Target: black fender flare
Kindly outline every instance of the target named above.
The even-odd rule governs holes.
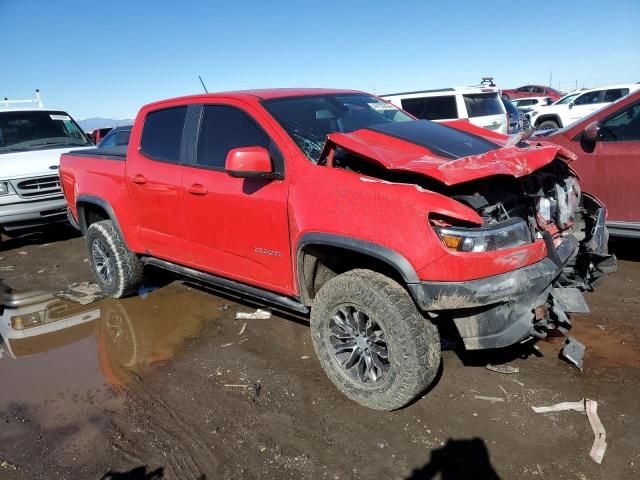
[[[126,248],[129,248],[114,211],[110,204],[105,200],[96,196],[83,194],[78,196],[76,200],[76,205],[78,217],[77,221],[80,227],[80,231],[85,235],[88,227],[86,221],[86,217],[84,213],[84,208],[83,204],[89,204],[98,206],[106,212],[110,220],[113,222],[114,226]]]
[[[296,257],[296,269],[298,285],[300,290],[300,296],[303,302],[309,299],[304,282],[303,261],[304,250],[310,246],[331,246],[355,252],[369,256],[385,263],[390,267],[397,271],[407,285],[416,284],[420,283],[420,279],[412,266],[404,256],[389,248],[372,242],[351,237],[334,234],[315,232],[303,234],[298,243]],[[413,289],[409,287],[410,291],[413,297]]]
[[[559,116],[555,114],[547,114],[545,115],[541,115],[536,121],[536,126],[547,120],[552,120],[556,122],[558,124],[559,128],[563,128],[563,124]]]

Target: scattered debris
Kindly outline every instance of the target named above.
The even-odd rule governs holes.
[[[596,325],[596,327],[602,330],[606,330],[606,327],[602,325]]]
[[[508,396],[508,393],[505,388],[504,388],[500,385],[498,385],[498,386],[504,394]]]
[[[234,342],[232,342],[230,343],[222,344],[221,347],[223,348],[228,347],[234,345]]]
[[[624,303],[640,303],[640,299],[634,298],[623,298],[622,301]]]
[[[484,396],[478,395],[474,395],[473,399],[488,401],[494,403],[500,402],[504,402],[504,398],[498,397]]]
[[[15,266],[2,266],[1,268],[0,266],[0,271],[13,271],[14,267]]]
[[[8,469],[17,470],[17,466],[12,464],[9,462],[5,460],[0,460],[0,468]]]
[[[18,254],[23,255],[28,255],[28,252],[24,251],[19,251]]]
[[[606,448],[606,432],[597,414],[597,402],[589,399],[582,399],[581,401],[575,402],[563,402],[550,406],[536,407],[532,407],[535,413],[557,412],[571,410],[586,413],[594,434],[594,441],[590,453],[591,458],[597,463],[601,464]]]
[[[247,322],[244,322],[239,332],[238,331],[238,335],[242,335],[245,331],[247,326]]]
[[[560,356],[568,361],[577,367],[581,372],[583,369],[583,358],[585,350],[585,346],[574,337],[570,336],[565,340],[565,345],[561,351]]]
[[[230,305],[226,304],[224,304],[216,308],[217,310],[222,311],[226,311],[230,309],[231,308]]]
[[[304,360],[311,358],[307,355],[304,355],[300,357],[303,361]]]
[[[257,309],[254,313],[242,312],[237,312],[235,318],[236,319],[250,319],[263,320],[268,319],[272,317],[271,311],[267,310]]]
[[[249,385],[243,384],[224,384],[224,387],[235,388],[249,388]]]
[[[255,382],[257,383],[253,383],[252,388],[253,386],[254,393],[256,398],[260,396],[261,390],[261,383],[259,382]]]
[[[37,274],[41,274],[45,272],[45,269],[41,269],[37,271]]]
[[[495,372],[503,374],[514,374],[519,373],[519,368],[508,365],[497,365],[487,364],[485,369]]]
[[[70,285],[63,291],[54,295],[58,297],[73,301],[82,305],[86,305],[94,302],[104,297],[103,293],[98,285],[94,283],[84,282],[76,283]]]

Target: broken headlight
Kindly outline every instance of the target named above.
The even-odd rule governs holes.
[[[493,251],[521,246],[532,242],[532,238],[530,229],[526,222],[519,218],[511,218],[511,219],[488,226],[476,228],[450,227],[443,227],[434,225],[435,230],[447,248],[451,250],[466,252],[482,252]]]

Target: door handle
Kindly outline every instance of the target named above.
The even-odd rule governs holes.
[[[208,192],[207,188],[202,185],[198,183],[195,183],[186,188],[188,192],[194,195],[206,195]]]
[[[132,177],[132,182],[136,184],[140,184],[141,185],[146,183],[147,181],[146,177],[140,174],[137,174]]]

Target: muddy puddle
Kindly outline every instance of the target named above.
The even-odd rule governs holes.
[[[48,300],[36,306],[35,310],[46,312],[46,324],[16,332],[6,325],[10,320],[5,312],[0,330],[3,338],[0,370],[0,447],[25,437],[25,429],[56,431],[60,437],[59,447],[69,453],[99,433],[110,412],[117,411],[123,404],[122,393],[130,382],[134,381],[155,364],[166,362],[183,349],[187,340],[198,335],[205,324],[223,314],[223,300],[176,282],[140,297],[118,300],[104,299],[85,305],[62,299]]]

